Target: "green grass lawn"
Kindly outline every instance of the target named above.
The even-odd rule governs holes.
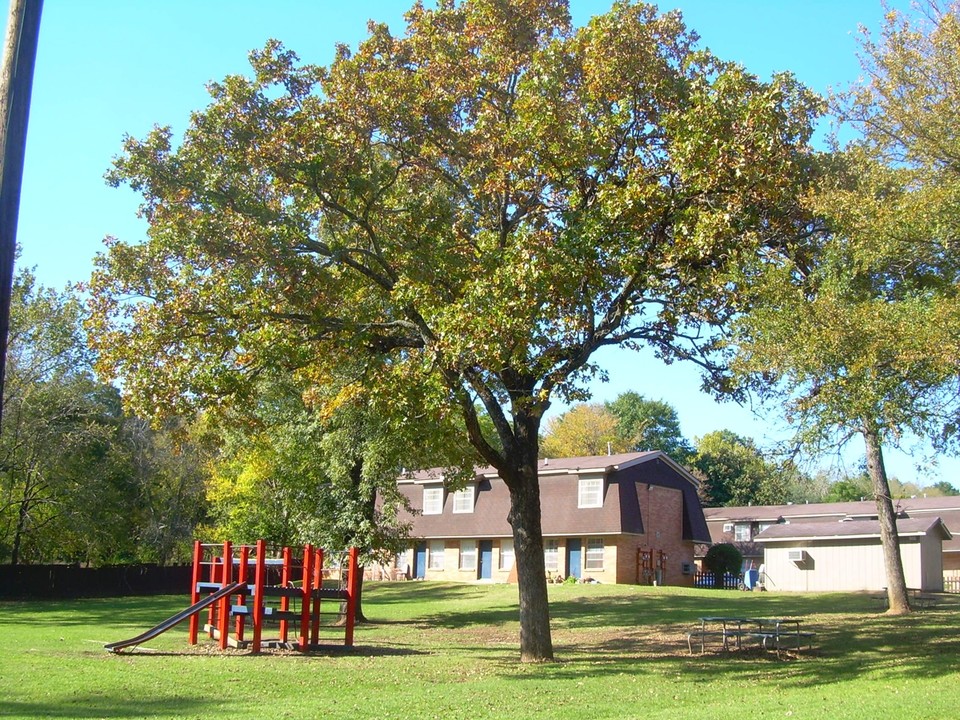
[[[765,718],[952,718],[960,716],[960,646],[957,635],[960,605],[952,602],[902,618],[885,617],[872,597],[850,594],[805,595],[600,585],[550,587],[556,663],[533,666],[519,665],[516,587],[507,585],[462,585],[435,583],[367,584],[364,606],[373,623],[357,627],[356,648],[306,656],[290,653],[214,652],[208,641],[195,648],[187,645],[185,623],[132,654],[111,655],[101,645],[135,635],[184,607],[184,597],[134,598],[61,602],[0,603],[0,718],[33,718],[453,718],[709,718],[713,720]],[[689,655],[684,635],[700,615],[796,616],[818,632],[816,652],[777,660],[776,654],[754,651]]]

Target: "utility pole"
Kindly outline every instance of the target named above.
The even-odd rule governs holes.
[[[42,0],[10,0],[8,20],[0,76],[0,166],[0,423],[2,421],[5,375],[17,229],[30,102],[42,7]]]

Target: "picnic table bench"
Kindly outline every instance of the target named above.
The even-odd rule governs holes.
[[[907,588],[908,597],[910,604],[913,609],[929,609],[938,607],[943,602],[943,597],[937,593],[925,591],[918,588]],[[889,600],[887,588],[884,587],[880,595],[874,597],[884,608],[889,608]]]
[[[762,648],[776,650],[778,658],[782,650],[794,650],[798,652],[805,647],[812,649],[815,632],[801,630],[801,620],[789,618],[761,618],[718,616],[706,616],[700,618],[700,627],[687,633],[688,650],[693,654],[694,643],[699,642],[701,655],[705,652],[708,639],[718,639],[723,650],[730,650],[733,643],[737,650],[742,649],[744,642],[751,640],[757,641]]]

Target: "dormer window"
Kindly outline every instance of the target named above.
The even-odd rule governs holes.
[[[442,514],[444,498],[443,494],[444,490],[440,484],[436,486],[424,486],[423,491],[423,515]]]
[[[472,513],[474,510],[474,486],[471,485],[455,492],[453,498],[453,513]]]
[[[597,508],[602,507],[603,501],[603,478],[580,478],[578,485],[578,508]]]

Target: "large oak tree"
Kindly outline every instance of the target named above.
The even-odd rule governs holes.
[[[152,414],[242,392],[250,377],[274,364],[305,368],[319,376],[347,360],[365,365],[355,378],[384,403],[413,386],[433,399],[418,411],[435,415],[458,413],[472,445],[508,484],[519,580],[521,659],[533,662],[553,658],[542,547],[537,459],[540,421],[553,397],[583,398],[581,381],[596,370],[590,356],[602,346],[649,344],[666,360],[691,359],[709,368],[714,329],[736,311],[740,283],[803,233],[796,188],[808,165],[807,143],[817,102],[788,75],[766,83],[698,48],[676,12],[659,16],[652,6],[622,3],[575,30],[564,0],[445,0],[434,10],[413,6],[402,38],[377,23],[355,53],[342,46],[330,67],[304,66],[276,41],[252,55],[253,78],[231,77],[210,87],[212,100],[175,144],[168,128],[128,141],[111,178],[143,193],[149,240],[136,246],[113,241],[93,279],[94,333],[105,367],[120,376],[135,407]],[[486,440],[476,405],[488,414],[499,442]]]

